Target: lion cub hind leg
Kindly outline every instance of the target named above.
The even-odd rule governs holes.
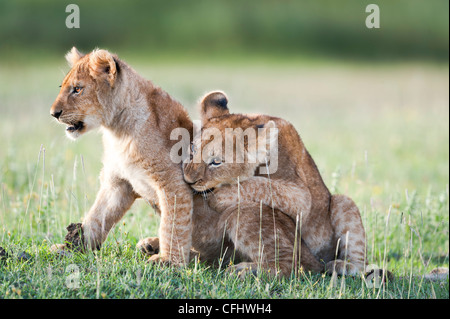
[[[309,248],[305,243],[303,239],[302,238],[300,245],[299,255],[300,261],[300,266],[303,270],[307,272],[310,271],[316,273],[323,272],[324,270],[324,265],[317,260],[317,259],[312,253]]]
[[[359,210],[353,200],[346,196],[342,195],[333,195],[331,201],[330,210],[331,208],[331,222],[335,231],[335,237],[339,244],[337,259],[327,263],[327,272],[330,273],[336,271],[338,275],[356,275],[364,271],[366,263],[365,257],[366,249],[366,242],[365,233]]]
[[[167,172],[160,173],[159,177],[155,172],[152,177],[155,181],[159,207],[161,212],[161,217],[159,231],[159,254],[151,257],[149,261],[167,264],[173,264],[182,266],[188,264],[192,240],[192,224],[193,202],[193,195],[191,190],[182,178],[181,172],[174,171],[169,173]],[[179,169],[176,165],[173,170]]]

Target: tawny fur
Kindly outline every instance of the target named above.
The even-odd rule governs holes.
[[[103,167],[101,175],[101,186],[94,204],[87,214],[82,225],[87,247],[92,249],[97,248],[104,242],[110,230],[123,216],[137,198],[141,197],[151,202],[158,201],[161,213],[160,235],[160,253],[152,259],[180,264],[185,264],[189,258],[192,238],[192,221],[193,199],[192,191],[184,182],[180,164],[172,162],[169,155],[171,147],[178,141],[170,140],[170,132],[176,128],[186,128],[192,135],[192,122],[183,106],[154,84],[138,75],[133,69],[106,50],[96,50],[84,55],[74,48],[65,56],[72,67],[64,79],[59,94],[51,108],[51,114],[67,126],[67,135],[73,139],[90,130],[100,127],[103,133],[104,150]]]
[[[185,183],[180,164],[173,163],[169,156],[172,146],[179,141],[170,140],[170,133],[176,128],[186,128],[192,137],[192,123],[185,109],[161,89],[139,75],[124,62],[105,50],[95,50],[85,56],[74,48],[66,56],[72,68],[63,80],[60,92],[51,109],[51,114],[68,127],[67,135],[74,139],[92,129],[100,127],[103,133],[104,154],[103,161],[104,166],[100,175],[101,186],[94,203],[85,217],[82,226],[86,248],[98,249],[106,239],[109,232],[124,215],[137,198],[143,198],[154,206],[161,215],[160,238],[149,238],[141,240],[138,245],[148,254],[153,254],[150,260],[184,264],[199,254],[203,260],[216,264],[220,257],[225,265],[236,252],[245,261],[259,260],[274,273],[281,271],[285,276],[290,273],[294,264],[299,263],[299,258],[294,250],[292,225],[286,230],[285,223],[292,224],[277,212],[273,223],[267,223],[268,207],[263,208],[264,227],[258,232],[254,226],[260,224],[258,204],[248,204],[236,214],[234,209],[219,215],[207,206],[200,194],[193,197],[191,188]],[[306,270],[320,271],[322,266],[309,252],[308,248],[300,248],[300,262]],[[261,238],[261,250],[254,250],[255,235]],[[286,259],[286,266],[279,267],[274,257]],[[276,252],[269,248],[277,245],[282,248]],[[64,249],[64,245],[57,245],[56,249]],[[239,239],[236,244],[229,236]],[[251,224],[244,224],[245,219]]]
[[[252,163],[245,157],[245,163],[223,162],[220,166],[208,165],[219,154],[224,155],[224,141],[198,136],[193,142],[193,149],[204,156],[203,160],[192,160],[183,166],[185,179],[195,190],[200,191],[215,189],[213,196],[209,196],[208,205],[219,213],[234,208],[237,202],[244,203],[252,202],[261,203],[285,213],[293,220],[301,219],[301,236],[313,255],[327,264],[327,272],[335,271],[339,274],[357,274],[365,269],[365,234],[358,208],[351,199],[343,195],[331,195],[323,181],[315,164],[294,127],[284,119],[263,115],[230,114],[227,105],[227,97],[221,92],[214,92],[205,96],[201,103],[202,123],[202,136],[210,128],[218,128],[224,137],[226,128],[240,128],[244,131],[248,128],[261,128],[270,123],[278,129],[278,170],[269,176],[259,174],[258,168],[267,164],[263,161]],[[201,154],[207,144],[209,154]]]

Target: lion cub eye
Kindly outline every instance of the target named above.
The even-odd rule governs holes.
[[[214,158],[209,164],[211,166],[217,167],[221,165],[222,164],[222,160],[218,158]]]
[[[83,89],[82,87],[76,86],[73,88],[73,92],[72,93],[76,94],[80,93]]]
[[[197,153],[197,149],[195,145],[191,143],[191,148],[190,146],[191,150],[191,153],[195,155]]]

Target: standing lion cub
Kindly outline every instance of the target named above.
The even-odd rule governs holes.
[[[83,56],[75,47],[65,56],[72,68],[64,78],[59,94],[51,108],[51,115],[67,126],[65,134],[74,139],[92,129],[99,128],[103,131],[104,156],[100,190],[82,225],[85,247],[92,249],[98,248],[105,240],[110,230],[122,217],[137,198],[141,197],[152,203],[158,202],[161,213],[159,255],[152,256],[150,260],[157,260],[181,265],[188,262],[192,238],[192,222],[193,200],[192,190],[185,183],[179,163],[174,163],[170,157],[170,150],[177,141],[171,140],[170,135],[175,128],[184,128],[192,134],[192,122],[183,106],[154,84],[138,75],[134,70],[116,56],[105,50],[95,50]]]

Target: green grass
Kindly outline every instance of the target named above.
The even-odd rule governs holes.
[[[199,118],[195,103],[200,96],[209,90],[221,89],[228,93],[231,110],[238,112],[262,112],[284,117],[295,125],[316,162],[330,190],[351,196],[360,208],[368,240],[368,262],[390,270],[399,278],[379,289],[367,287],[362,278],[339,278],[334,285],[330,276],[304,274],[298,278],[273,279],[262,276],[241,280],[229,275],[222,269],[211,269],[202,264],[191,264],[185,269],[171,269],[146,264],[143,256],[134,247],[140,238],[157,235],[159,218],[145,202],[137,202],[111,233],[101,251],[95,254],[58,258],[50,253],[50,244],[62,242],[67,224],[80,221],[93,202],[99,185],[98,174],[101,167],[101,142],[99,133],[90,133],[76,142],[69,141],[64,135],[64,129],[50,118],[49,109],[58,92],[58,86],[68,69],[62,59],[55,64],[1,65],[0,86],[0,243],[13,257],[0,264],[0,298],[449,298],[449,281],[432,283],[419,277],[437,267],[449,267],[449,146],[448,65],[416,64],[379,64],[375,66],[356,64],[258,61],[248,64],[210,64],[206,62],[150,64],[128,59],[138,72],[161,86],[186,106],[194,119]],[[23,250],[31,256],[26,262],[15,259]],[[68,288],[74,281],[80,283],[77,289]],[[76,267],[76,273],[70,272],[70,267]]]

